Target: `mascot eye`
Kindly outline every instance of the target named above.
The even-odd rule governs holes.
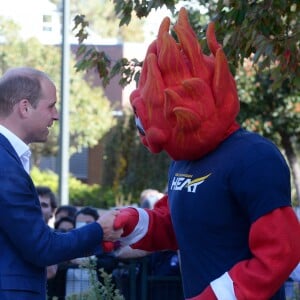
[[[135,123],[137,128],[139,132],[142,136],[145,136],[145,131],[141,122],[139,118],[136,116],[135,119]]]

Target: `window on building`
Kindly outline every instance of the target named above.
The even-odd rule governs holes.
[[[50,15],[43,15],[43,23],[51,23],[52,21],[52,16]]]
[[[44,32],[48,32],[52,31],[52,16],[50,15],[43,15],[43,30]]]

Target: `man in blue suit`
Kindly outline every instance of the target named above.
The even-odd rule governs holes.
[[[46,266],[55,264],[75,258],[100,253],[102,240],[116,240],[120,235],[122,231],[114,231],[112,225],[114,217],[117,212],[111,212],[104,215],[95,222],[67,233],[58,233],[51,230],[44,222],[38,196],[34,185],[29,175],[29,159],[30,155],[29,144],[35,142],[46,142],[49,129],[58,118],[56,91],[55,85],[45,73],[31,68],[23,67],[8,70],[0,80],[0,300],[46,300]]]

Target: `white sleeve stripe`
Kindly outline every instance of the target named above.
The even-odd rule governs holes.
[[[137,208],[133,208],[136,209],[138,211],[139,215],[139,219],[137,224],[133,231],[129,235],[125,237],[121,237],[119,240],[121,243],[121,245],[130,245],[135,243],[141,239],[145,236],[148,230],[149,222],[149,216],[147,212],[143,209]]]
[[[233,282],[231,278],[228,273],[228,271],[221,276],[210,283],[210,285],[214,292],[218,300],[237,300],[237,298],[235,296],[233,284]]]

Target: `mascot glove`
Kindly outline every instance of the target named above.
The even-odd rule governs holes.
[[[119,240],[122,246],[131,245],[137,242],[143,238],[146,234],[148,229],[149,221],[149,216],[145,209],[128,207],[120,210],[119,214],[115,217],[114,224],[114,229],[116,230],[123,229],[123,233]]]
[[[114,251],[118,248],[119,243],[115,242],[105,241],[103,242],[102,243],[102,248],[104,252],[108,253]]]
[[[116,217],[114,223],[114,230],[123,229],[123,232],[122,237],[125,237],[132,233],[137,224],[139,219],[139,215],[136,209],[132,208],[124,208],[126,209],[121,209],[119,213]]]

